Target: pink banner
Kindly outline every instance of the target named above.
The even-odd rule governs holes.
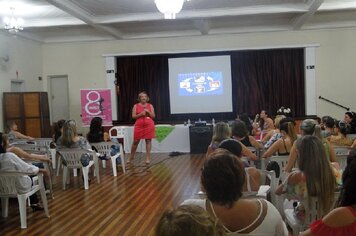
[[[80,89],[81,101],[81,107],[82,123],[83,127],[90,126],[90,123],[93,117],[101,117],[103,121],[103,126],[112,126],[112,118],[111,97],[111,93],[110,89]]]

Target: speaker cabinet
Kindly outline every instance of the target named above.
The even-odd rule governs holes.
[[[202,153],[206,153],[208,147],[211,142],[213,133],[213,127],[212,125],[209,125],[205,126],[199,126],[201,127],[194,126],[190,126],[189,128],[190,142],[190,153],[195,154]]]

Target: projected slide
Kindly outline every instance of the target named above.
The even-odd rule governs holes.
[[[171,114],[198,113],[207,113],[232,112],[232,93],[231,62],[230,55],[217,55],[215,56],[168,58],[169,82],[170,110]]]
[[[223,93],[223,77],[222,72],[208,72],[204,73],[197,73],[179,74],[178,77],[179,89],[179,93],[178,91],[179,96],[185,96],[208,95],[217,95]]]

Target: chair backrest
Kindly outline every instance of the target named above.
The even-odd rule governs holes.
[[[125,133],[125,129],[129,126],[116,126],[112,127],[109,131],[110,140],[112,138],[124,138]]]
[[[278,163],[280,169],[280,173],[282,173],[284,169],[287,165],[288,161],[288,156],[286,155],[278,156],[277,154],[276,156],[272,156],[267,160],[270,161],[274,161]]]
[[[341,146],[334,146],[334,148],[336,155],[348,155],[348,153],[349,153],[351,149],[349,147]]]
[[[35,145],[37,144],[35,140],[18,139],[12,139],[11,141],[9,140],[11,145],[15,145],[26,144]]]
[[[25,151],[28,152],[32,153],[45,154],[50,154],[49,147],[47,146],[35,144],[13,144],[13,146],[20,148]]]
[[[345,170],[345,169],[347,165],[347,159],[348,155],[337,155],[337,160],[339,164],[341,169],[344,170]]]
[[[78,148],[64,148],[62,149],[57,149],[57,151],[58,151],[65,162],[67,168],[80,168],[83,166],[81,162],[81,157],[82,155],[87,153],[91,155],[93,154],[93,153],[87,150]]]
[[[95,147],[100,154],[105,154],[109,156],[110,156],[111,146],[114,145],[120,145],[120,150],[122,149],[121,144],[116,143],[112,142],[101,142],[97,143],[91,143],[91,145]]]
[[[35,140],[36,144],[40,146],[46,146],[46,147],[50,148],[51,141],[52,142],[54,141],[50,138],[38,138],[36,139]]]
[[[0,172],[0,197],[16,197],[17,195],[16,182],[19,177],[25,176],[33,173],[13,172],[2,172],[4,171]]]

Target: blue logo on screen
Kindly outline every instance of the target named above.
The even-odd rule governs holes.
[[[189,96],[212,95],[219,95],[223,93],[223,77],[222,72],[206,72],[202,73],[196,73],[180,74],[178,75],[179,91],[179,96]]]

